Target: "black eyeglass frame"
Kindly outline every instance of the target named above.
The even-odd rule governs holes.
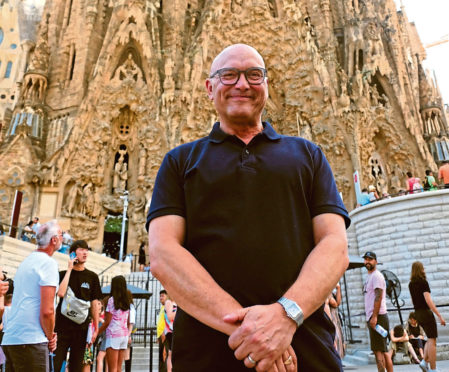
[[[209,78],[213,78],[217,76],[217,74],[220,81],[223,85],[231,86],[236,84],[239,80],[242,73],[243,73],[247,82],[251,85],[259,85],[263,84],[267,76],[267,71],[265,68],[259,67],[251,67],[245,70],[241,70],[234,68],[223,68],[216,71],[211,75],[210,74]],[[223,82],[222,77],[222,73],[226,71],[233,71],[238,73],[236,80],[232,83],[227,82]],[[256,83],[254,82],[250,82],[248,78],[248,73],[255,70],[260,71],[262,71],[263,75],[263,77],[260,82]]]

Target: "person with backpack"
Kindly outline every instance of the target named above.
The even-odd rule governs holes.
[[[56,321],[55,328],[58,335],[58,345],[55,353],[54,366],[54,371],[60,371],[64,361],[67,359],[67,353],[70,348],[69,367],[70,372],[82,372],[83,368],[83,363],[89,326],[92,319],[94,328],[90,344],[94,343],[97,335],[100,303],[101,298],[103,297],[98,276],[95,272],[88,270],[85,266],[88,259],[89,246],[85,240],[78,240],[72,243],[69,254],[74,254],[69,258],[67,270],[59,272],[59,287],[57,294],[60,299],[56,312]]]
[[[408,171],[407,174],[408,179],[407,180],[407,189],[409,194],[417,193],[421,191],[423,191],[423,187],[421,184],[421,180],[417,177],[413,177],[413,176],[412,172]]]
[[[426,174],[424,184],[424,190],[428,191],[437,190],[438,188],[438,186],[431,170],[426,170],[425,172]]]

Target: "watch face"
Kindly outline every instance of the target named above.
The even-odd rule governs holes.
[[[293,303],[289,303],[288,307],[288,311],[291,315],[291,316],[296,318],[297,317],[299,316],[301,310],[300,309],[297,305]]]

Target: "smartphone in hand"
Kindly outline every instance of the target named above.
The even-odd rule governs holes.
[[[70,259],[73,260],[76,258],[76,252],[71,252],[70,255]]]

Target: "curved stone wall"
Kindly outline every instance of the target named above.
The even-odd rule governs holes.
[[[348,231],[349,254],[360,256],[368,250],[376,252],[380,264],[378,270],[388,270],[396,274],[400,281],[402,289],[400,297],[405,303],[404,307],[412,307],[408,286],[412,263],[417,260],[421,261],[424,265],[434,301],[436,305],[449,304],[449,189],[402,196],[373,203],[353,210],[350,214],[352,221],[351,227]],[[364,306],[362,290],[367,273],[365,267],[347,271],[346,276],[352,324],[360,325],[361,329],[353,329],[354,338],[365,342],[368,338],[365,323],[364,310]],[[391,328],[400,322],[396,312],[389,312]],[[448,321],[449,319],[449,306],[438,309]],[[405,322],[410,311],[405,309],[402,313]],[[387,298],[387,305],[389,309],[393,308],[391,301]],[[440,328],[443,334],[448,332]]]

